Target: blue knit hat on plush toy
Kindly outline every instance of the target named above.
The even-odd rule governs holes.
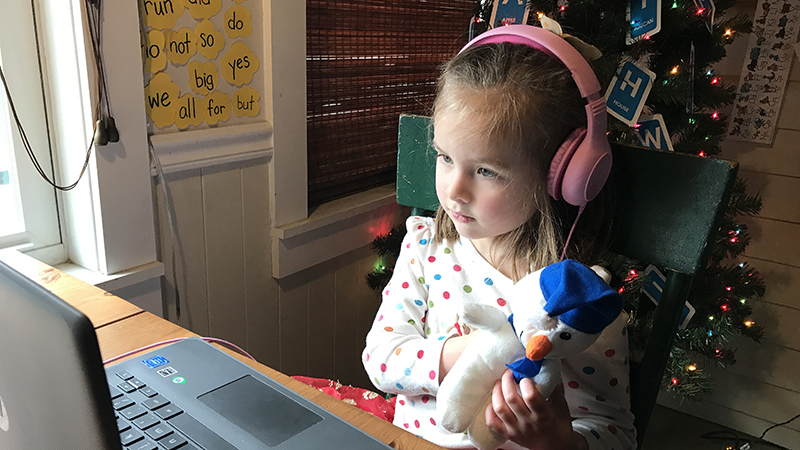
[[[542,269],[539,283],[546,302],[544,308],[550,317],[556,317],[569,326],[579,331],[589,334],[595,334],[600,332],[614,321],[622,310],[623,302],[622,297],[602,280],[595,272],[583,265],[573,260],[565,260]]]

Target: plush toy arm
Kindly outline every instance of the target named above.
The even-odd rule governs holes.
[[[492,430],[485,421],[485,413],[486,409],[491,402],[491,395],[488,395],[482,406],[479,410],[479,413],[470,427],[468,431],[468,436],[473,445],[479,450],[495,450],[508,439]]]
[[[549,397],[561,380],[561,359],[546,359],[542,361],[542,366],[539,373],[532,379],[534,382],[537,389],[545,399]]]
[[[477,329],[495,332],[509,326],[506,314],[496,308],[486,305],[472,303],[462,304],[462,309],[460,313],[461,319],[469,326]]]
[[[467,347],[445,377],[440,386],[437,395],[437,412],[441,426],[451,432],[458,433],[465,431],[476,417],[476,412],[484,402],[494,383],[502,373],[502,369],[488,365],[485,357],[496,344],[496,336],[488,332],[481,332]]]

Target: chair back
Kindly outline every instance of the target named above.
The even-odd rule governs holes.
[[[693,278],[704,267],[735,181],[738,166],[735,162],[612,143],[616,197],[616,228],[611,248],[612,252],[664,269],[666,280],[654,317],[653,327],[640,360],[631,362],[631,401],[640,447],[662,383],[665,367],[689,292]],[[412,215],[438,209],[435,187],[435,151],[431,144],[433,129],[430,117],[401,114],[398,135],[397,203],[414,208]]]

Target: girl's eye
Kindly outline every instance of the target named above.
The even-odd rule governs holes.
[[[486,178],[492,178],[490,179],[496,178],[498,177],[498,173],[486,168],[480,167],[477,171],[478,174]]]
[[[437,158],[441,159],[443,163],[448,163],[448,164],[452,162],[452,159],[448,156],[444,154],[439,153],[438,155],[437,153]]]

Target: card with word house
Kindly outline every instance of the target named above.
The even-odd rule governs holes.
[[[632,127],[636,124],[643,108],[655,77],[654,73],[648,69],[628,61],[623,64],[609,85],[605,95],[608,113]]]

